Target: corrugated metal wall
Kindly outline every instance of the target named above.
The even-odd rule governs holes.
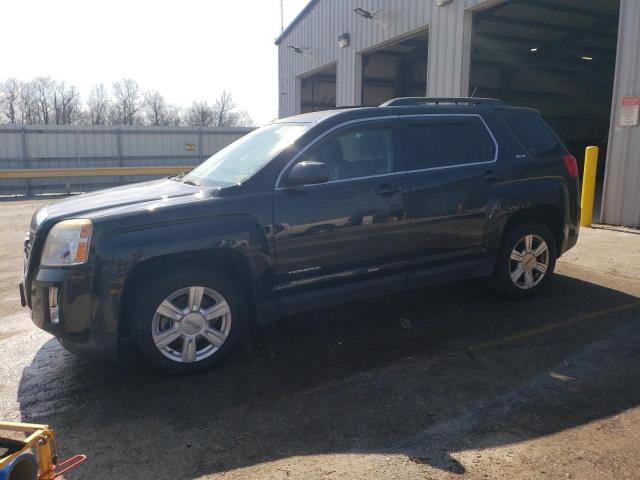
[[[361,80],[361,54],[425,30],[429,29],[429,61],[427,85],[428,94],[432,96],[458,96],[467,94],[472,20],[471,10],[486,5],[493,5],[497,0],[454,0],[438,8],[436,0],[321,0],[303,17],[279,44],[280,105],[280,117],[289,116],[300,112],[299,83],[301,75],[306,75],[335,62],[337,66],[336,102],[338,106],[360,104]],[[357,6],[371,12],[378,12],[375,22],[352,13]],[[351,45],[346,48],[339,48],[337,40],[338,35],[345,32],[351,33]],[[306,49],[300,54],[286,48],[290,45]]]
[[[0,125],[0,169],[45,168],[72,168],[134,166],[164,166],[195,165],[252,130],[251,128],[140,127],[98,127],[30,126]],[[149,176],[129,176],[125,177],[92,177],[17,179],[0,179],[0,194],[53,193],[72,191],[83,191],[150,178]]]
[[[466,96],[468,92],[470,53],[470,46],[472,27],[472,12],[466,10],[466,6],[463,0],[454,0],[450,4],[440,7],[432,6],[433,13],[429,33],[429,52],[427,76],[427,95],[434,97],[447,97]]]
[[[279,45],[280,105],[280,117],[292,115],[300,112],[300,103],[297,94],[299,76],[337,61],[337,105],[351,105],[360,103],[360,79],[361,60],[358,55],[374,46],[394,39],[398,39],[427,28],[435,0],[404,0],[400,2],[396,0],[325,0],[317,3],[313,8],[284,39]],[[372,12],[379,11],[375,23],[352,13],[357,6]],[[344,49],[339,47],[337,37],[344,32],[351,33],[351,45]],[[286,48],[290,45],[309,49],[300,54]]]
[[[619,126],[621,104],[623,96],[640,95],[640,0],[621,0],[618,40],[610,131],[601,216],[602,223],[619,224],[636,227],[640,227],[640,126],[626,127]]]

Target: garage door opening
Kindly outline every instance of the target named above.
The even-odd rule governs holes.
[[[320,70],[316,70],[313,74],[300,78],[301,113],[305,113],[324,110],[331,109],[336,107],[336,64],[334,63]]]
[[[592,0],[588,2],[577,0],[512,0],[474,14],[470,78],[470,94],[479,97],[497,97],[515,105],[537,108],[581,164],[581,173],[585,147],[590,145],[600,146],[598,184],[601,189],[604,172],[609,128],[617,42],[619,0]]]
[[[367,106],[376,106],[392,98],[411,96],[426,96],[428,34],[424,32],[402,41],[362,55],[362,93],[361,104]]]

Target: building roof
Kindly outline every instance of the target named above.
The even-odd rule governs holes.
[[[280,34],[276,39],[274,44],[279,45],[282,41],[290,32],[313,8],[320,0],[310,0],[307,4],[295,18],[291,22],[284,30],[281,35]]]

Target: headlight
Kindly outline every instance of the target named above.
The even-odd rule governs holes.
[[[73,219],[59,222],[52,228],[47,237],[41,259],[41,265],[46,266],[65,266],[81,264],[87,262],[92,229],[92,224],[91,220],[85,219]]]

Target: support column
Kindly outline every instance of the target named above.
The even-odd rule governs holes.
[[[362,105],[362,98],[363,76],[363,54],[356,54],[355,57],[354,84],[354,98],[353,105],[358,106]]]
[[[27,150],[26,129],[24,126],[21,129],[21,142],[23,162],[25,170],[30,168],[29,154]],[[26,180],[26,194],[27,196],[31,195],[31,181],[28,177]]]
[[[361,55],[356,55],[354,47],[351,46],[344,49],[339,49],[336,68],[336,106],[352,106],[361,104],[361,76],[362,60]]]
[[[117,127],[115,131],[116,139],[116,143],[118,162],[118,166],[120,167],[124,166],[122,153],[121,138],[121,130]],[[126,179],[122,176],[120,176],[119,179],[119,184],[124,184]]]
[[[640,3],[636,0],[621,0],[617,50],[609,136],[601,214],[601,222],[636,227],[640,227],[640,125],[624,127],[620,126],[622,97],[640,95],[640,57],[637,52],[640,45]]]
[[[465,9],[465,0],[454,0],[444,5],[438,7],[436,2],[432,2],[431,19],[429,30],[429,43],[427,79],[427,96],[436,97],[449,97],[468,96],[472,24],[473,12]]]

